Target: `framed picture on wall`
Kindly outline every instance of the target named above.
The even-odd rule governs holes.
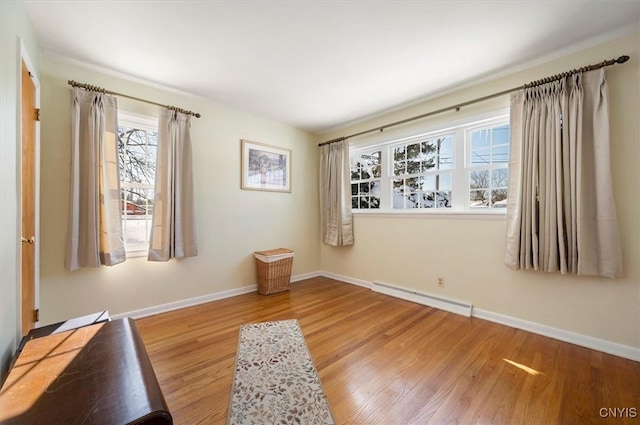
[[[241,142],[241,167],[242,171],[241,182],[241,188],[249,190],[260,190],[286,192],[291,192],[291,150],[277,147],[242,139]]]

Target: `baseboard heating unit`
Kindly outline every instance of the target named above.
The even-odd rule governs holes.
[[[414,290],[380,282],[374,281],[371,288],[373,291],[420,304],[468,317],[471,317],[472,307],[471,303],[465,301],[455,300]]]

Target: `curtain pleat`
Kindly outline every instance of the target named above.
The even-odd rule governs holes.
[[[71,271],[86,267],[111,266],[125,261],[126,255],[123,241],[120,202],[120,184],[117,137],[117,98],[100,93],[74,88],[72,98],[72,151],[70,193],[70,206],[65,267]]]
[[[158,143],[154,204],[148,261],[167,261],[173,258],[192,257],[198,254],[195,227],[194,201],[192,169],[192,156],[190,126],[190,115],[160,107],[159,112]]]
[[[511,98],[511,147],[505,264],[514,269],[528,269],[614,278],[622,276],[622,258],[611,178],[609,143],[608,91],[603,68],[595,71],[576,74],[567,78],[514,93]]]
[[[335,246],[352,245],[354,241],[350,195],[349,146],[347,139],[321,146],[320,171],[320,183],[321,235],[323,243]]]

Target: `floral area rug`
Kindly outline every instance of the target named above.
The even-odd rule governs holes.
[[[329,405],[297,320],[287,320],[243,325],[240,329],[234,379],[227,419],[227,425],[252,424],[260,425],[269,424],[300,424],[304,425],[327,424],[335,424]]]

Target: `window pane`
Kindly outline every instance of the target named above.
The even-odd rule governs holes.
[[[491,195],[491,203],[493,208],[506,208],[507,204],[507,190],[505,189],[495,189],[497,190],[492,190]]]
[[[489,129],[483,129],[481,130],[476,130],[471,132],[471,147],[472,151],[477,149],[484,148],[489,148],[491,139],[491,134]]]
[[[493,144],[496,145],[504,144],[508,144],[510,139],[509,129],[509,125],[502,125],[504,126],[497,127],[493,129]]]
[[[392,181],[393,187],[393,191],[392,195],[393,201],[393,208],[396,209],[400,208],[400,209],[404,208],[404,203],[405,199],[404,196],[405,188],[403,179],[395,179]]]
[[[381,184],[379,180],[371,182],[371,189],[370,191],[371,195],[378,197],[380,197],[381,191]]]
[[[435,168],[435,158],[433,157],[431,157],[426,160],[422,161],[422,171],[424,172],[429,171]]]
[[[398,146],[393,148],[393,151],[394,161],[401,161],[406,159],[406,150],[405,146]]]
[[[435,155],[437,153],[437,149],[436,142],[433,140],[429,140],[421,143],[421,149],[423,156]]]
[[[453,136],[449,135],[439,140],[441,141],[440,142],[440,149],[439,154],[441,155],[445,155],[452,156],[453,154]]]
[[[436,184],[434,188],[443,191],[449,191],[449,194],[452,189],[452,174],[450,173],[444,173],[436,176]]]
[[[358,202],[358,198],[359,197],[355,196],[353,197],[352,198],[352,207],[353,209],[357,209],[359,204]]]
[[[412,193],[408,194],[405,194],[405,208],[407,209],[411,209],[418,208],[419,206],[419,197],[423,194],[421,193]]]
[[[404,198],[401,194],[394,192],[393,195],[393,208],[396,209],[404,209]]]
[[[147,144],[145,149],[147,158],[155,163],[155,161],[157,157],[157,133],[148,133],[147,132],[148,136]]]
[[[488,207],[489,203],[489,190],[471,190],[470,193],[470,208]]]
[[[358,184],[351,184],[351,192],[352,196],[354,196],[358,194]]]
[[[378,178],[382,177],[381,176],[381,165],[377,165],[377,166],[372,167],[372,171],[373,177]]]
[[[370,201],[371,199],[371,208],[379,209],[380,207],[380,199],[379,197],[371,196]]]
[[[361,209],[368,209],[370,200],[368,196],[364,196],[359,198],[360,199],[360,203],[359,204]]]
[[[407,164],[407,174],[419,174],[421,171],[421,162],[418,160],[409,160],[411,161],[407,161],[406,166]]]
[[[487,149],[478,149],[472,150],[470,154],[470,158],[471,166],[479,166],[486,165],[490,164],[491,160],[490,155],[490,149],[486,148]]]
[[[481,170],[479,171],[470,171],[469,176],[469,185],[470,189],[489,188],[489,170]]]
[[[359,169],[355,168],[357,169],[351,169],[351,180],[359,180],[360,178],[360,173]]]
[[[420,145],[419,143],[415,143],[407,146],[407,159],[415,159],[419,158],[420,154]]]
[[[125,127],[121,127],[122,132],[121,136],[121,140],[125,148],[127,153],[131,154],[145,156],[144,146],[146,143],[146,135],[144,131],[140,130],[133,129]]]
[[[498,163],[508,163],[509,159],[509,145],[503,145],[492,148],[491,162],[495,164]]]
[[[148,242],[151,225],[151,219],[146,216],[128,216],[123,222],[123,226],[125,234],[125,245],[143,245]]]
[[[381,158],[381,151],[376,151],[371,154],[371,164],[374,165],[380,164]]]
[[[365,195],[369,193],[369,183],[367,182],[365,183],[360,183],[359,185],[359,189],[360,195]]]
[[[155,163],[151,163],[147,157],[129,156],[130,166],[127,170],[130,174],[127,181],[153,185],[155,181]]]
[[[437,192],[436,193],[436,198],[435,200],[437,209],[438,208],[450,208],[451,206],[451,191],[439,191]]]
[[[372,176],[370,168],[366,168],[366,167],[361,169],[361,179],[363,180],[370,179]]]
[[[438,168],[441,169],[452,169],[454,168],[453,157],[448,155],[444,155],[446,156],[440,156],[438,162]]]
[[[123,216],[145,215],[149,195],[148,190],[136,188],[128,188],[122,190],[121,204]]]
[[[350,158],[350,167],[352,170],[357,169],[360,165],[360,156],[358,155],[351,155]]]
[[[421,185],[420,189],[426,191],[431,191],[436,190],[436,182],[437,176],[435,175],[429,175],[424,177]]]
[[[405,174],[406,169],[405,168],[405,162],[403,161],[399,162],[395,162],[394,165],[394,175],[398,176],[399,175]]]
[[[406,190],[409,191],[414,192],[418,190],[420,185],[422,184],[422,178],[418,177],[414,178],[410,178],[405,180],[405,182]]]
[[[416,195],[414,202],[415,200],[415,206],[413,207],[426,208],[433,208],[434,206],[434,196],[433,192],[422,192]]]
[[[508,185],[508,170],[505,168],[501,168],[499,169],[495,169],[491,170],[491,188],[506,188]]]

